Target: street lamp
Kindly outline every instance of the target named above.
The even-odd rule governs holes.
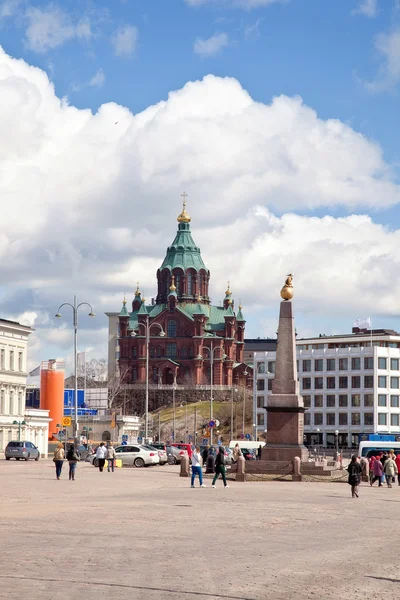
[[[256,423],[253,423],[254,441],[257,441],[257,427]]]
[[[213,419],[213,375],[214,355],[216,350],[221,350],[223,349],[219,346],[214,347],[212,340],[210,343],[210,347],[204,347],[204,350],[207,350],[209,354],[211,374],[210,372],[210,421],[214,420]],[[212,447],[213,441],[213,429],[214,428],[210,427],[210,444]],[[204,360],[204,357],[199,354],[197,358]],[[221,357],[223,361],[226,357],[226,355],[223,353]]]
[[[77,304],[76,294],[74,297],[74,303],[72,304],[67,302],[60,305],[57,312],[55,316],[57,318],[62,318],[60,311],[65,306],[71,306],[73,313],[74,342],[74,360],[75,382],[74,415],[75,413],[74,424],[74,436],[76,446],[78,441],[78,384],[77,359],[77,344],[78,322],[78,311],[81,306],[88,306],[90,309],[89,317],[96,317],[91,304],[84,302]]]
[[[234,416],[234,392],[237,393],[239,389],[231,387],[231,416],[230,435],[232,441],[234,439],[233,434]]]
[[[185,404],[185,436],[184,441],[186,444],[187,438],[188,429],[187,422],[187,415],[188,417],[187,408],[187,403],[186,401],[182,401],[180,406],[183,407]]]
[[[336,448],[336,456],[338,460],[339,450],[339,430],[335,430],[335,434]]]
[[[243,389],[243,423],[242,428],[243,438],[245,434],[245,415],[246,399],[246,378],[245,380],[245,381]],[[247,370],[245,370],[243,374],[247,379],[248,374]]]
[[[147,313],[146,318],[146,323],[140,322],[136,325],[145,327],[146,345],[146,375],[145,398],[145,440],[147,441],[148,437],[149,415],[149,351],[150,335],[150,331],[153,326],[157,326],[160,330],[159,336],[163,337],[166,335],[161,325],[157,323],[149,324],[149,316]],[[133,330],[131,336],[135,337],[137,335]]]
[[[317,428],[317,457],[319,461],[320,455],[319,457],[320,451],[320,430],[321,429]]]
[[[21,439],[21,426],[28,424],[24,421],[26,420],[20,421],[14,420],[13,423],[13,425],[18,425],[18,441],[22,440]]]

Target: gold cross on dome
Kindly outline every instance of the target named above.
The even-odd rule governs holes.
[[[188,196],[186,192],[184,191],[181,195],[181,196],[183,199],[183,206],[186,207],[186,199]]]

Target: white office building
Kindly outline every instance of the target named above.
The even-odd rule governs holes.
[[[296,340],[300,391],[307,409],[304,416],[304,440],[306,445],[336,446],[336,440],[340,447],[358,447],[359,435],[371,433],[387,433],[400,435],[400,334],[391,330],[377,330],[369,331],[353,328],[353,334],[329,336]],[[260,440],[267,431],[267,414],[264,407],[268,405],[268,396],[271,392],[275,368],[276,352],[260,352],[255,354],[254,369],[254,425]]]
[[[29,327],[13,321],[0,319],[0,452],[4,451],[8,441],[19,439],[33,442],[39,449],[42,455],[47,456],[49,416],[49,411],[37,409],[26,409],[27,354],[28,336],[33,330]]]

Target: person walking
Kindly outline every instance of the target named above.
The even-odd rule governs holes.
[[[69,465],[69,480],[75,480],[75,474],[77,463],[79,459],[79,456],[73,444],[71,444],[68,450],[66,457],[68,461]]]
[[[374,462],[373,461],[372,468],[372,476],[370,480],[370,485],[372,486],[376,480],[377,482],[378,480],[378,487],[382,487],[382,484],[383,466],[378,456]]]
[[[207,445],[206,445],[203,450],[202,454],[203,464],[206,465],[209,450],[209,446]]]
[[[348,482],[351,487],[352,498],[357,497],[358,499],[358,487],[360,483],[361,477],[361,473],[362,469],[360,464],[357,460],[357,456],[353,455],[349,464],[347,468],[348,474]]]
[[[104,467],[107,453],[107,449],[104,443],[105,442],[101,442],[96,452],[96,459],[98,460],[99,472],[103,472]]]
[[[229,487],[226,480],[225,467],[225,461],[224,448],[220,446],[215,462],[215,475],[212,482],[212,488],[216,488],[215,484],[220,474],[221,475],[225,488]]]
[[[236,443],[236,444],[233,451],[233,459],[235,463],[236,463],[239,457],[242,456],[242,452],[240,448],[239,443]]]
[[[398,469],[396,463],[391,456],[392,455],[389,455],[386,460],[384,464],[384,473],[386,478],[387,486],[387,487],[392,488],[392,481],[394,477],[394,476],[398,474]]]
[[[262,446],[260,445],[257,451],[257,460],[259,461],[261,460],[262,452]]]
[[[56,472],[56,476],[57,480],[60,480],[61,476],[64,459],[65,455],[63,445],[62,443],[59,443],[56,448],[54,452],[54,456],[53,460],[55,464]]]
[[[197,474],[199,478],[200,487],[207,487],[203,484],[202,469],[202,461],[200,449],[197,445],[194,451],[193,451],[191,459],[192,463],[191,487],[194,488],[195,479]]]
[[[110,441],[109,443],[108,441],[107,446],[106,458],[107,460],[107,471],[110,472],[110,471],[114,472],[115,463],[116,455],[115,450]]]

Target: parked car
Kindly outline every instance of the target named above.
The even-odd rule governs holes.
[[[89,454],[90,455],[91,455],[93,451],[92,452],[91,446],[88,446],[84,444],[78,446],[78,452],[80,459],[80,461],[86,461]]]
[[[193,450],[193,445],[188,443],[173,443],[172,442],[171,447],[175,447],[181,450],[182,450],[186,451],[188,455],[190,460],[191,460],[191,458]]]
[[[256,460],[256,455],[254,451],[254,450],[243,448],[241,448],[241,451],[245,460]]]
[[[224,446],[224,451],[225,461],[226,465],[231,465],[233,462],[233,452],[228,448]],[[215,458],[217,454],[218,454],[220,446],[216,445],[214,445],[208,448],[212,448]],[[200,449],[201,454],[203,457],[203,452],[206,446],[201,444]]]
[[[38,448],[31,442],[27,441],[10,441],[7,445],[5,452],[5,456],[6,460],[11,460],[9,459],[14,458],[19,461],[21,459],[28,461],[29,459],[33,459],[39,462],[40,456],[40,452]]]
[[[152,465],[159,464],[160,460],[157,449],[149,450],[139,445],[127,445],[115,447],[116,459],[122,460],[122,465],[134,466],[138,468]],[[98,460],[95,454],[88,456],[87,460],[93,464],[93,466],[98,467]]]
[[[167,446],[166,448],[168,463],[171,464],[178,464],[180,463],[182,458],[186,453],[186,451],[180,449],[172,446]]]
[[[158,448],[153,445],[149,445],[145,444],[147,445],[141,445],[141,447],[145,448],[145,449],[157,452],[159,456],[160,462],[158,463],[162,466],[168,463],[168,459],[166,450]]]

